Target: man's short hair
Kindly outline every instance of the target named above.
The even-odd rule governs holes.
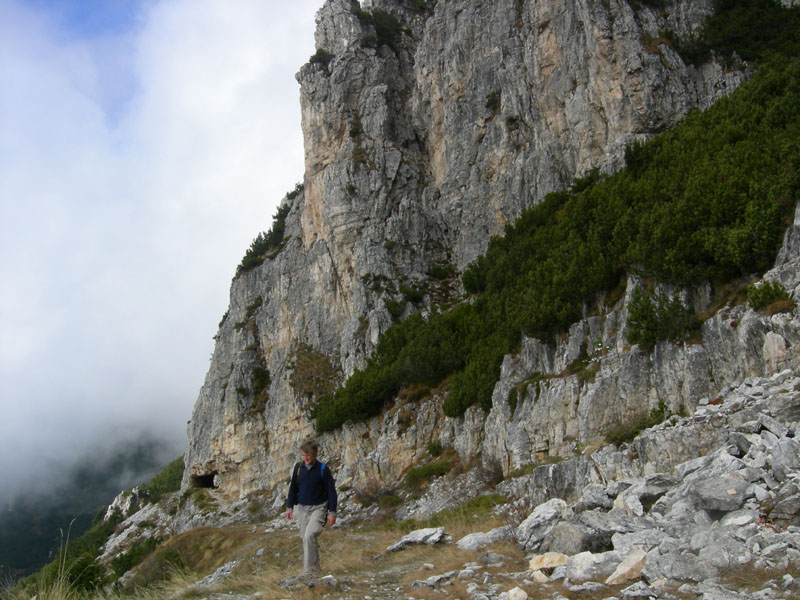
[[[304,440],[300,446],[300,451],[305,453],[309,453],[315,456],[318,454],[319,448],[319,444],[313,438],[309,438]]]

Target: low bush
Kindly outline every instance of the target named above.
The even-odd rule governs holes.
[[[446,509],[431,516],[428,520],[421,524],[427,527],[450,526],[461,523],[468,523],[476,521],[485,521],[491,518],[493,510],[498,506],[505,505],[508,501],[506,497],[500,494],[493,493],[479,495],[458,506]]]
[[[401,284],[399,287],[402,294],[405,300],[414,304],[420,304],[424,298],[425,294],[424,290],[418,288],[405,285],[406,284]]]
[[[697,65],[709,59],[713,52],[732,61],[738,59],[750,62],[761,60],[772,55],[796,56],[800,55],[800,38],[797,34],[800,29],[800,7],[786,8],[774,0],[714,0],[714,12],[707,20],[703,30],[699,35],[686,39],[675,40],[673,46],[685,60]]]
[[[747,303],[756,311],[761,310],[774,303],[789,301],[790,297],[787,291],[782,284],[768,280],[764,280],[760,285],[750,285],[747,289]]]
[[[427,450],[431,456],[436,457],[441,456],[444,450],[443,446],[439,442],[435,441],[429,441],[426,446]]]
[[[663,340],[684,340],[697,325],[693,311],[689,307],[685,306],[677,296],[671,298],[667,294],[660,292],[653,294],[644,293],[636,287],[629,305],[628,330],[628,341],[633,344],[639,344],[647,350],[652,349],[657,342]]]
[[[258,395],[270,385],[271,379],[269,371],[265,368],[261,366],[254,366],[252,372],[252,377],[253,393]]]
[[[322,48],[318,48],[314,54],[310,57],[309,62],[311,64],[319,64],[327,69],[328,66],[335,56],[335,55]]]
[[[499,89],[493,91],[486,95],[486,99],[485,106],[487,109],[491,110],[493,114],[497,114],[499,112],[501,105],[501,92]]]
[[[357,17],[362,25],[372,25],[376,32],[375,36],[368,35],[362,42],[363,46],[376,47],[386,45],[396,52],[399,49],[397,45],[402,28],[400,22],[390,13],[381,9],[376,9],[371,12],[367,12],[357,7],[353,12]]]
[[[406,302],[401,302],[397,301],[387,298],[384,299],[384,304],[387,310],[394,319],[398,319],[402,314],[405,310]]]
[[[287,193],[287,197],[290,201],[296,199],[299,194],[303,192],[304,188],[304,184],[298,182],[295,186],[293,190]]]
[[[379,496],[377,500],[378,504],[381,509],[386,510],[394,508],[400,506],[402,503],[402,499],[395,494],[388,494]]]

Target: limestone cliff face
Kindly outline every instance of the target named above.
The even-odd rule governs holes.
[[[686,36],[699,28],[712,2],[679,0],[655,11],[642,2],[563,0],[429,1],[425,10],[406,0],[329,0],[317,15],[316,45],[333,56],[304,65],[298,74],[305,149],[304,192],[289,200],[284,246],[277,255],[233,280],[229,313],[220,325],[212,362],[189,425],[184,486],[214,483],[232,499],[285,481],[300,439],[314,431],[308,413],[311,404],[362,364],[393,319],[388,306],[399,302],[406,313],[458,297],[460,271],[484,249],[490,237],[545,195],[595,167],[608,172],[622,166],[625,145],[649,137],[680,121],[690,109],[705,107],[734,88],[743,77],[712,62],[698,69],[687,66],[660,36],[667,29]],[[674,409],[713,395],[735,377],[798,365],[797,320],[766,319],[739,308],[713,318],[704,327],[702,346],[659,346],[651,356],[629,348],[624,342],[625,303],[620,303],[607,315],[576,324],[562,344],[550,346],[526,339],[521,355],[507,358],[491,414],[471,411],[462,419],[444,419],[437,395],[410,409],[396,406],[380,417],[324,437],[325,459],[339,468],[340,481],[394,483],[425,451],[425,443],[433,438],[455,447],[465,459],[478,456],[509,469],[546,452],[561,452],[593,441],[617,421],[642,413],[664,398]],[[356,9],[389,11],[404,27],[393,37],[382,37]],[[601,365],[592,382],[557,376],[583,352]],[[403,288],[427,290],[420,307],[405,302]],[[514,385],[521,389],[513,415],[507,399]],[[787,246],[784,262],[799,252]]]

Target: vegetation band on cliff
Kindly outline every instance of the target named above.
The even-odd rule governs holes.
[[[796,58],[772,58],[732,95],[705,111],[691,113],[682,124],[646,144],[635,144],[626,151],[627,168],[605,179],[595,173],[576,181],[570,189],[549,195],[489,243],[488,250],[465,270],[462,283],[473,298],[426,320],[416,314],[386,331],[364,369],[355,372],[341,389],[323,399],[313,408],[318,432],[334,430],[347,420],[361,420],[376,415],[402,388],[413,385],[436,386],[449,377],[449,392],[443,408],[448,416],[458,416],[475,403],[488,410],[503,357],[517,347],[523,334],[547,339],[568,328],[599,295],[618,286],[628,272],[635,272],[683,287],[707,280],[718,284],[744,275],[764,272],[772,265],[800,188],[800,65]]]

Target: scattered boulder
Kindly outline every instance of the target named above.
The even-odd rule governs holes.
[[[652,587],[643,582],[639,581],[623,589],[620,594],[623,599],[628,600],[626,599],[641,598],[652,599],[659,598],[661,595],[655,587]]]
[[[616,568],[612,574],[604,581],[608,585],[618,585],[626,581],[635,579],[639,577],[647,561],[647,555],[642,549],[636,549],[631,552]]]
[[[605,580],[613,574],[623,559],[620,554],[613,551],[595,554],[589,552],[583,552],[569,558],[567,565],[566,575],[567,579],[570,584],[579,584],[592,581],[595,582]]]
[[[663,578],[674,581],[683,581],[700,582],[718,575],[718,569],[708,562],[687,551],[672,551],[665,554],[651,553],[642,573],[648,581]]]
[[[220,584],[231,575],[233,571],[240,563],[242,559],[238,559],[227,563],[218,568],[216,571],[200,580],[196,585],[201,586],[212,586]]]
[[[569,558],[565,555],[557,552],[545,552],[547,553],[531,556],[529,563],[529,569],[534,572],[553,568],[567,564]]]
[[[413,531],[402,538],[392,545],[387,548],[387,552],[394,552],[402,549],[410,545],[421,544],[433,545],[447,540],[450,537],[446,535],[444,526],[434,528],[426,528]]]
[[[781,438],[773,446],[769,448],[770,462],[774,478],[779,482],[783,482],[794,472],[800,469],[800,441],[790,438]]]
[[[504,564],[509,559],[505,556],[494,552],[487,552],[479,557],[478,562],[485,565],[490,567],[495,566],[500,566]]]
[[[596,532],[582,523],[577,523],[570,521],[560,521],[553,529],[541,545],[541,550],[565,554],[569,556],[582,552],[587,551],[591,552],[599,550],[592,542],[596,535]]]
[[[503,526],[491,530],[488,532],[480,532],[469,534],[460,539],[456,544],[460,549],[478,552],[492,544],[502,540],[513,539],[514,532],[510,526]]]
[[[771,519],[788,520],[800,515],[800,493],[798,493],[783,499],[778,502],[772,510],[769,515]]]
[[[596,508],[610,509],[613,505],[613,500],[608,494],[607,487],[598,483],[591,483],[583,489],[579,498],[572,506],[572,510],[577,513]]]
[[[549,471],[557,478],[568,472],[583,472],[592,477],[572,506],[555,497],[536,506],[515,531],[515,536],[530,554],[528,577],[538,582],[564,580],[570,592],[602,592],[603,585],[617,585],[643,578],[619,593],[621,598],[661,598],[658,582],[696,592],[721,571],[749,564],[758,569],[783,573],[792,565],[800,565],[800,527],[795,527],[800,511],[800,443],[796,437],[800,429],[796,421],[785,423],[780,415],[795,415],[800,404],[800,377],[788,371],[779,380],[751,380],[724,393],[718,402],[701,407],[694,415],[652,428],[656,432],[672,426],[675,430],[670,439],[703,434],[712,422],[721,445],[676,464],[666,473],[652,472],[652,463],[640,462],[638,474],[623,450],[598,449],[592,456],[596,470],[567,466]],[[709,586],[707,598],[744,598],[736,593],[724,597]],[[530,480],[543,485],[543,470]],[[515,482],[514,489],[525,490],[525,482]],[[779,384],[782,391],[776,400],[773,388]],[[559,479],[556,488],[568,487]],[[605,484],[597,483],[598,471]],[[584,461],[583,456],[568,460]]]
[[[729,474],[728,474],[696,482],[689,490],[698,508],[716,511],[732,511],[740,509],[747,498],[749,483],[740,476]]]
[[[515,587],[510,590],[500,595],[500,600],[527,600],[529,596],[524,590],[519,587]]]
[[[534,508],[531,514],[520,524],[516,531],[515,537],[527,552],[538,549],[540,543],[554,528],[560,521],[572,513],[566,502],[559,498],[554,498]]]
[[[549,578],[542,571],[538,570],[534,570],[531,575],[531,579],[535,582],[540,584],[549,582]]]

